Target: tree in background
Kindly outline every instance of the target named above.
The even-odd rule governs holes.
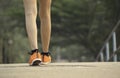
[[[118,0],[68,0],[53,0],[52,5],[52,31],[51,48],[54,61],[61,59],[64,59],[68,61],[94,61],[96,56],[98,53],[106,38],[116,23],[120,18],[120,10],[119,12],[120,6],[120,1]],[[27,52],[30,48],[29,49],[28,41],[26,35],[25,25],[24,20],[24,12],[22,0],[5,0],[7,1],[1,0],[0,7],[0,34],[0,58],[0,62],[6,63],[23,62],[27,62]],[[39,26],[40,20],[37,19],[36,21]],[[41,43],[39,39],[39,47],[41,47],[40,43]],[[120,38],[120,36],[117,37]],[[119,29],[118,32],[119,34]]]

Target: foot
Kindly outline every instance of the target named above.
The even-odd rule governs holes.
[[[36,50],[32,50],[29,54],[31,55],[29,59],[29,65],[33,66],[37,66],[40,65],[40,64],[42,60],[41,59],[41,55],[39,51],[38,53],[38,49],[34,49]]]
[[[42,59],[42,64],[44,64],[45,65],[50,63],[51,61],[51,59],[50,52],[43,52],[41,53]]]

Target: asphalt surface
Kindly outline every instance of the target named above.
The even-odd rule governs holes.
[[[34,66],[29,66],[29,65],[25,63],[21,64],[0,64],[0,78],[120,78],[120,62],[83,62],[79,63],[52,63],[48,65]]]

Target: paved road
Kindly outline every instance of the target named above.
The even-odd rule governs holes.
[[[0,64],[0,78],[120,78],[120,62],[110,62],[104,63],[92,62],[88,63],[83,62],[81,63],[52,63],[48,65],[35,66],[33,67],[34,66],[30,66],[27,64]]]

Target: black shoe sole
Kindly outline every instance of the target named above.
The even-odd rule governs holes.
[[[40,60],[36,60],[36,62],[35,60],[31,66],[39,66],[41,62]]]

